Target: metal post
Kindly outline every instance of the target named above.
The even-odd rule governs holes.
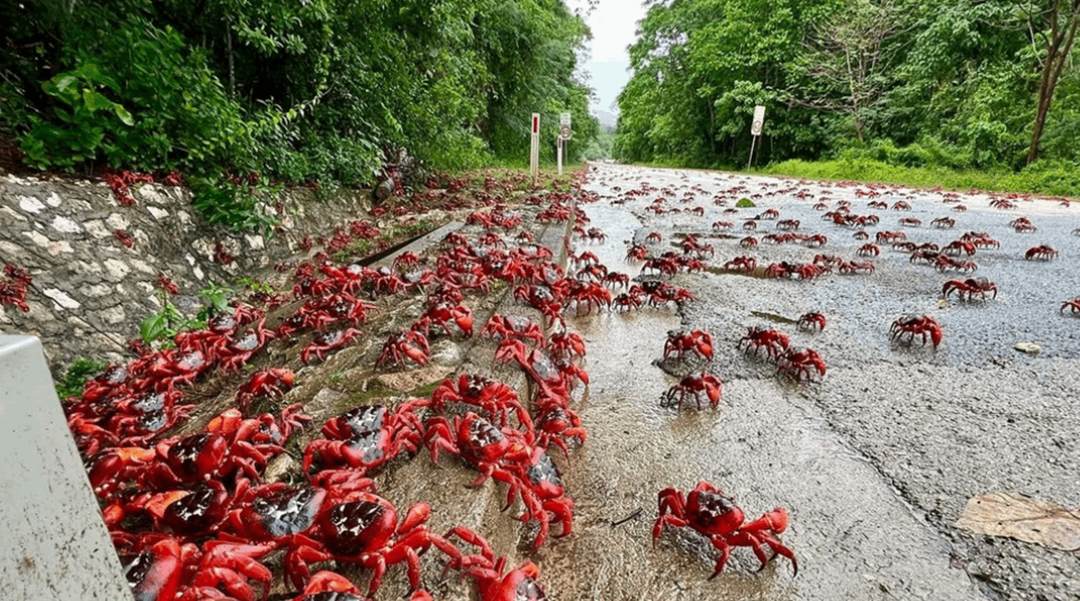
[[[558,174],[560,177],[563,173],[563,139],[560,135],[557,139],[557,164]]]
[[[750,152],[750,157],[749,157],[747,170],[750,170],[752,162],[755,144],[757,137],[755,134],[752,138],[752,142]]]
[[[539,123],[540,117],[539,113],[532,114],[531,137],[530,170],[535,185],[537,181],[539,173]]]

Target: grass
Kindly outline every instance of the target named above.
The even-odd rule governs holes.
[[[1024,193],[1054,196],[1080,196],[1080,170],[1065,164],[1037,164],[1020,172],[996,171],[956,170],[944,168],[910,167],[897,166],[869,159],[838,160],[807,162],[799,160],[793,160],[771,165],[753,172],[770,175],[780,175],[811,179],[842,180],[856,180],[861,182],[895,184],[916,187],[940,187],[944,189],[963,191],[972,190]]]

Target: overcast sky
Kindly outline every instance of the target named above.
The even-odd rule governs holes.
[[[586,18],[593,35],[590,60],[582,67],[590,74],[590,84],[598,98],[592,103],[592,108],[616,113],[615,100],[629,79],[629,57],[626,48],[634,42],[637,22],[644,17],[645,10],[640,0],[600,0],[599,5]],[[585,6],[584,0],[566,0],[571,9]]]

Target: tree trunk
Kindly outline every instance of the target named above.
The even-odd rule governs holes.
[[[1047,42],[1047,55],[1040,75],[1036,116],[1034,121],[1032,137],[1026,162],[1029,166],[1038,158],[1039,144],[1042,136],[1056,86],[1073,47],[1080,22],[1080,0],[1071,0],[1063,25],[1059,23],[1059,15],[1056,7],[1051,11],[1050,18],[1052,20],[1051,35]]]
[[[227,22],[226,38],[228,58],[229,78],[229,90],[230,96],[235,96],[235,82],[234,59],[231,32],[231,18]]]

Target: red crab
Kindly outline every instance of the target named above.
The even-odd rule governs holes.
[[[227,410],[212,420],[206,427],[206,431],[181,438],[172,438],[161,441],[155,447],[156,459],[143,480],[159,489],[168,489],[205,480],[225,478],[236,472],[243,472],[248,478],[257,481],[270,458],[284,451],[282,446],[294,431],[310,421],[309,417],[299,413],[300,405],[291,405],[276,418],[267,412],[251,419],[244,419],[237,409]]]
[[[811,312],[800,316],[797,322],[798,327],[802,329],[807,329],[812,331],[816,329],[819,332],[825,328],[826,324],[826,318],[821,312]]]
[[[198,550],[194,544],[181,545],[180,540],[163,535],[159,536],[132,538],[126,544],[122,539],[117,541],[122,568],[135,599],[150,601],[162,601],[175,599],[183,581],[185,567],[197,562]]]
[[[318,357],[320,361],[325,361],[325,352],[337,350],[349,344],[355,336],[364,334],[361,331],[350,327],[344,330],[339,330],[334,332],[317,334],[312,341],[301,352],[301,359],[304,364],[309,364],[312,355]]]
[[[584,341],[579,334],[571,332],[558,332],[551,335],[549,342],[549,353],[553,359],[557,360],[568,359],[575,357],[584,357],[586,353],[586,349]]]
[[[26,302],[26,288],[32,283],[32,278],[26,269],[16,267],[12,264],[5,264],[4,271],[9,280],[0,280],[0,307],[7,305],[12,305],[27,313],[31,309]]]
[[[642,292],[640,287],[636,286],[632,286],[629,292],[620,294],[613,299],[612,304],[614,311],[621,312],[639,308],[643,306]]]
[[[590,314],[594,306],[598,311],[603,308],[609,308],[613,299],[610,290],[595,282],[591,282],[586,284],[575,282],[569,288],[566,293],[566,307],[573,305],[576,311],[580,312],[582,306],[586,306],[586,314]]]
[[[661,535],[665,525],[676,527],[689,527],[706,537],[721,552],[710,580],[722,572],[730,555],[730,547],[735,546],[751,547],[763,567],[769,562],[762,545],[767,545],[778,556],[784,556],[791,560],[793,567],[793,575],[797,575],[798,567],[795,555],[776,537],[788,527],[788,515],[786,509],[779,507],[746,524],[745,515],[734,501],[711,483],[700,481],[695,488],[686,495],[673,488],[663,489],[658,496],[658,517],[652,532],[654,544]]]
[[[437,465],[439,451],[443,450],[459,457],[481,472],[470,487],[477,487],[490,477],[508,484],[513,484],[513,463],[526,460],[531,456],[532,442],[526,433],[507,428],[500,429],[475,413],[469,412],[462,416],[454,416],[452,424],[440,416],[429,418],[425,424],[425,440],[431,454],[432,461]]]
[[[532,561],[527,561],[518,568],[506,572],[507,559],[501,556],[493,562],[491,557],[483,555],[470,555],[448,566],[460,569],[475,581],[479,597],[483,601],[546,601],[547,598],[543,590],[536,581],[539,575],[539,569]]]
[[[107,429],[121,438],[120,444],[124,446],[133,445],[143,445],[161,433],[187,418],[188,414],[194,409],[195,405],[177,405],[177,401],[184,396],[180,391],[162,392],[151,392],[135,393],[130,396],[112,400],[111,404],[115,412],[109,417]]]
[[[365,303],[348,292],[341,291],[323,299],[318,300],[313,303],[309,301],[304,307],[314,311],[313,328],[321,329],[341,321],[351,322],[355,326],[366,321],[367,312],[375,309],[374,305]]]
[[[310,579],[299,596],[295,597],[292,601],[360,601],[362,593],[349,579],[336,573],[325,570],[317,573]],[[426,590],[418,589],[409,596],[409,601],[432,601],[432,597]]]
[[[972,242],[964,240],[956,240],[946,245],[942,250],[943,253],[950,256],[958,256],[962,255],[971,256],[977,253],[977,246]]]
[[[420,261],[418,256],[412,252],[404,252],[393,259],[392,265],[393,263],[394,268],[409,267],[409,268],[416,267]]]
[[[122,229],[116,229],[113,233],[114,237],[122,244],[129,249],[133,248],[134,242],[134,238],[126,231]]]
[[[1080,313],[1080,297],[1078,297],[1073,299],[1063,302],[1059,312],[1062,313],[1066,308],[1070,308],[1073,315]]]
[[[425,336],[430,336],[430,325],[440,326],[448,336],[453,336],[449,325],[452,321],[464,334],[467,338],[473,336],[473,312],[462,304],[453,305],[446,303],[436,303],[427,309],[413,326],[413,330],[423,332]]]
[[[923,345],[929,339],[935,348],[939,345],[943,337],[943,333],[939,323],[931,317],[924,315],[920,316],[908,315],[896,319],[890,327],[890,332],[892,340],[900,340],[905,333],[909,336],[909,341],[913,341],[915,335],[920,335]]]
[[[749,273],[753,272],[756,268],[757,265],[755,257],[745,256],[739,256],[723,264],[724,269],[727,269]]]
[[[179,349],[170,349],[150,354],[134,362],[129,369],[133,376],[131,384],[132,388],[140,390],[151,389],[160,392],[171,392],[176,386],[191,384],[197,377],[211,368],[212,363],[203,352],[197,349],[185,352]]]
[[[1019,217],[1010,222],[1010,226],[1012,226],[1017,233],[1031,233],[1037,231],[1037,227],[1026,217]]]
[[[677,360],[683,358],[686,353],[693,353],[708,361],[713,360],[713,339],[709,333],[701,330],[694,330],[688,333],[684,330],[673,330],[668,332],[668,337],[664,349],[664,359],[666,360],[674,353]]]
[[[688,289],[676,288],[664,282],[649,281],[643,283],[643,291],[649,294],[648,302],[651,306],[658,307],[664,307],[669,303],[673,302],[680,308],[687,302],[696,299]]]
[[[649,243],[658,243],[662,240],[662,236],[660,232],[653,231],[646,236],[645,240]]]
[[[1030,248],[1025,254],[1025,260],[1042,260],[1047,261],[1058,256],[1058,251],[1052,247],[1044,245],[1041,245]]]
[[[841,274],[852,275],[863,273],[874,273],[875,268],[872,262],[868,261],[842,261],[839,265],[839,271]]]
[[[955,227],[956,221],[955,219],[948,217],[940,217],[931,221],[931,226],[941,229],[950,229]]]
[[[552,442],[562,450],[568,458],[567,440],[576,439],[583,444],[587,436],[587,432],[581,423],[580,416],[568,408],[567,399],[541,396],[536,399],[536,427],[539,432],[537,442],[537,446],[546,450]]]
[[[498,419],[502,428],[507,425],[509,412],[514,411],[521,429],[531,435],[533,431],[533,423],[527,410],[522,406],[515,391],[505,383],[494,381],[484,376],[476,374],[461,374],[456,383],[451,379],[446,379],[433,391],[430,399],[422,398],[410,400],[405,406],[410,410],[421,407],[429,407],[438,412],[443,412],[446,408],[447,403],[463,403],[474,406],[486,414],[490,420]]]
[[[260,319],[253,329],[238,335],[233,335],[222,339],[221,343],[215,348],[213,358],[220,359],[220,366],[226,371],[239,371],[243,365],[247,363],[253,355],[263,348],[268,341],[277,336],[272,330],[263,329],[265,319]]]
[[[980,295],[984,302],[986,293],[992,291],[994,299],[998,290],[996,285],[991,281],[986,278],[970,278],[965,280],[953,279],[949,280],[943,285],[942,292],[943,297],[948,298],[954,289],[957,293],[960,301],[966,300],[971,301],[976,294]]]
[[[777,358],[778,373],[782,373],[798,382],[805,381],[813,381],[813,374],[815,370],[819,376],[823,377],[826,372],[826,365],[820,354],[813,349],[807,348],[802,349],[790,348]]]
[[[593,241],[605,242],[607,237],[602,230],[594,227],[588,229],[585,235],[586,239]]]
[[[418,555],[434,545],[453,559],[461,556],[460,552],[444,538],[433,534],[424,525],[430,515],[430,506],[425,503],[412,504],[399,524],[396,509],[386,500],[364,491],[371,483],[349,472],[323,472],[316,478],[317,488],[296,490],[279,483],[252,490],[255,494],[245,498],[244,507],[230,514],[230,522],[246,535],[274,541],[274,548],[288,543],[289,549],[285,559],[286,574],[297,588],[309,579],[308,563],[332,560],[358,564],[374,571],[368,586],[368,596],[372,597],[379,588],[387,566],[407,562],[409,580],[414,591],[420,588],[420,565]],[[268,495],[268,501],[258,498]],[[349,486],[341,486],[341,479]]]
[[[481,331],[481,336],[489,336],[498,340],[513,339],[524,341],[528,340],[533,342],[539,347],[545,346],[545,338],[543,332],[538,325],[527,318],[513,315],[509,316],[493,315]]]
[[[403,364],[406,359],[421,366],[426,365],[429,360],[430,348],[427,338],[421,332],[415,331],[392,333],[386,340],[376,361],[376,366],[392,364]]]
[[[570,535],[572,531],[573,510],[574,502],[565,497],[560,472],[543,448],[535,447],[528,457],[514,466],[516,478],[511,481],[507,499],[507,507],[511,504],[516,495],[520,495],[526,511],[519,519],[525,523],[535,518],[540,524],[539,531],[533,545],[534,549],[540,548],[548,535],[551,523],[562,524],[562,531],[555,537],[560,538]]]
[[[762,348],[770,359],[778,359],[788,348],[790,343],[787,335],[777,330],[766,328],[762,326],[750,327],[747,334],[737,343],[737,348],[741,348],[745,342],[747,352],[753,351],[755,357]]]
[[[698,375],[689,375],[683,378],[680,383],[671,387],[663,396],[661,405],[667,407],[677,405],[680,410],[688,396],[693,396],[699,410],[701,409],[701,395],[703,391],[714,409],[717,408],[722,394],[722,381],[713,375],[702,372]]]
[[[215,532],[225,518],[234,498],[230,496],[221,482],[212,479],[196,485],[189,490],[174,490],[161,493],[135,492],[142,489],[129,489],[128,494],[122,494],[102,510],[104,522],[111,529],[117,528],[123,520],[133,514],[145,512],[152,518],[156,530],[161,531],[167,528],[178,536],[195,537]]]
[[[326,468],[333,469],[346,466],[366,472],[375,469],[399,456],[404,451],[414,455],[421,445],[423,426],[412,410],[404,405],[390,413],[385,406],[377,404],[355,408],[338,417],[329,419],[322,429],[323,439],[317,439],[310,442],[304,452],[303,467],[305,472],[309,471],[315,458]]]
[[[876,244],[868,243],[863,245],[857,250],[856,254],[860,256],[876,256],[880,255],[880,248]]]
[[[572,389],[578,380],[588,386],[588,375],[581,367],[569,362],[553,362],[546,352],[538,348],[530,353],[523,342],[511,339],[503,341],[500,345],[495,356],[496,361],[507,363],[511,361],[515,361],[532,381],[541,388],[541,393],[556,397],[568,397],[567,391]]]
[[[934,260],[934,266],[941,274],[947,270],[954,270],[966,273],[973,272],[978,269],[978,265],[973,261],[958,261],[951,259],[947,256],[943,255],[938,255]]]
[[[236,397],[239,408],[245,414],[249,412],[252,401],[256,398],[262,396],[268,396],[272,398],[279,398],[293,386],[295,375],[291,370],[278,368],[271,368],[255,372],[247,382],[240,387]]]

